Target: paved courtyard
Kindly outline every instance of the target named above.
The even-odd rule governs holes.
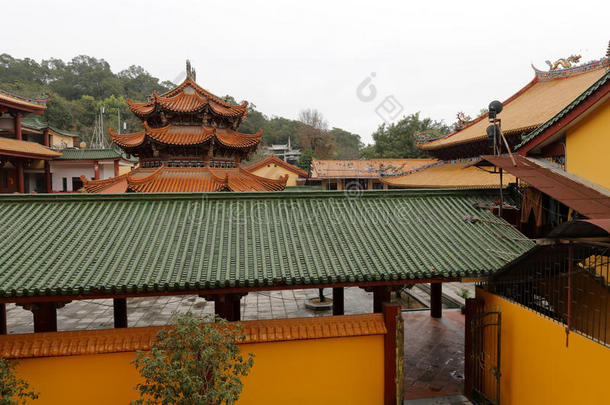
[[[250,293],[241,300],[242,320],[323,316],[332,315],[331,311],[313,311],[306,308],[304,303],[310,298],[317,297],[318,289],[299,289]],[[128,327],[158,326],[169,324],[173,313],[184,313],[190,311],[196,314],[214,314],[214,303],[193,295],[139,298],[127,298]],[[113,328],[113,313],[112,300],[83,300],[69,303],[57,311],[58,331]],[[345,288],[345,314],[372,313],[373,294],[358,288]],[[33,333],[33,317],[31,312],[11,303],[7,308],[7,323],[8,333]],[[325,289],[325,296],[332,298],[332,289]]]
[[[463,389],[464,343],[464,317],[459,310],[444,310],[442,319],[431,318],[428,310],[402,312],[405,323],[405,400],[434,398],[430,404],[458,404],[463,402],[456,401]],[[330,316],[332,311],[313,311],[306,308],[304,303],[310,298],[317,297],[318,289],[257,292],[248,294],[241,302],[242,320],[322,316]],[[164,325],[170,323],[172,314],[190,311],[197,314],[213,314],[215,304],[197,296],[188,295],[166,297],[132,298],[127,300],[129,327]],[[58,310],[58,329],[62,331],[113,328],[112,300],[84,300],[70,303]],[[372,313],[373,295],[359,288],[345,288],[345,314]],[[33,333],[32,312],[11,304],[7,306],[8,333]],[[444,291],[457,300],[449,285]],[[332,294],[331,289],[325,289],[325,295],[330,298]],[[464,287],[458,284],[454,289]],[[448,398],[446,402],[440,397]],[[426,304],[424,296],[421,300]]]
[[[417,399],[444,396],[454,396],[462,394],[463,390],[464,358],[464,317],[459,310],[445,310],[442,319],[437,319],[430,317],[429,312],[413,312],[403,313],[405,328],[405,359],[404,363],[405,377],[405,399]]]

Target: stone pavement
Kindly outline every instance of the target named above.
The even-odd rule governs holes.
[[[308,289],[304,290],[284,290],[250,293],[241,301],[242,320],[323,316],[331,315],[331,311],[315,312],[305,308],[305,301],[318,295],[318,289]],[[183,296],[171,296],[136,298],[127,298],[128,327],[158,326],[169,324],[173,313],[184,313],[190,311],[196,314],[213,314],[215,304],[197,296],[187,295]],[[59,331],[113,328],[113,316],[112,299],[104,300],[85,300],[72,302],[57,311]],[[372,313],[373,295],[359,288],[345,288],[345,314]],[[33,318],[31,312],[10,303],[7,307],[7,323],[8,333],[33,333]],[[332,289],[325,289],[325,296],[332,298]]]
[[[404,405],[472,405],[472,403],[465,397],[461,395],[457,395],[455,396],[449,396],[430,398],[419,399],[409,400],[404,400]]]
[[[405,358],[404,362],[405,374],[405,399],[415,399],[461,395],[463,391],[464,353],[464,317],[459,310],[445,310],[441,319],[431,318],[428,311],[418,312],[403,312],[403,316],[405,328]]]

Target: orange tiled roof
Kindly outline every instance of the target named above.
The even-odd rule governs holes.
[[[394,176],[404,174],[420,167],[428,165],[438,161],[435,159],[381,159],[359,160],[321,160],[313,159],[311,167],[311,179],[351,178],[379,178],[385,176]]]
[[[248,149],[256,146],[261,142],[262,136],[262,130],[255,134],[244,134],[227,128],[205,127],[201,125],[195,126],[183,126],[170,124],[164,127],[156,128],[152,128],[144,121],[144,131],[126,134],[118,134],[111,129],[109,131],[112,139],[118,146],[129,148],[136,147],[142,144],[147,136],[156,141],[162,143],[169,145],[195,145],[204,144],[208,142],[213,138],[226,147],[238,149]]]
[[[486,171],[481,168],[474,166],[478,161],[464,161],[460,162],[441,162],[415,171],[409,174],[402,176],[381,178],[382,182],[394,187],[407,188],[460,188],[464,189],[468,188],[477,189],[498,187],[499,183],[499,175]],[[503,182],[505,186],[516,181],[514,176],[505,172],[503,176]]]
[[[547,72],[537,72],[535,78],[523,88],[505,101],[503,110],[498,116],[502,121],[502,129],[505,134],[533,130],[550,119],[600,78],[605,72],[609,61],[605,59],[598,62],[566,70],[565,75],[560,71],[554,71],[553,75],[548,78],[543,77]],[[474,120],[466,127],[450,134],[443,138],[424,143],[419,143],[418,147],[425,150],[434,150],[480,140],[487,138],[486,129],[489,125],[486,113]]]
[[[155,92],[153,94],[153,100],[146,103],[135,103],[128,99],[126,100],[132,112],[141,118],[146,118],[158,108],[175,112],[198,112],[209,106],[212,112],[218,115],[229,117],[242,117],[242,121],[247,114],[247,101],[240,105],[232,105],[202,88],[191,79],[187,78],[183,83],[174,89],[164,94],[160,95]]]
[[[149,350],[154,337],[161,327],[144,327],[140,328],[128,328],[97,330],[4,335],[0,337],[0,358],[14,359],[21,358],[85,355]],[[382,335],[387,333],[382,314],[355,315],[246,321],[241,322],[246,339],[241,344],[264,343],[312,339]]]
[[[301,178],[307,178],[309,173],[298,167],[288,163],[282,160],[276,156],[270,156],[245,168],[248,172],[253,172],[268,165],[274,164],[278,166],[282,167],[296,174]]]
[[[168,167],[164,165],[158,168],[138,168],[127,174],[113,178],[101,180],[88,180],[82,176],[84,188],[89,193],[111,193],[128,191],[153,193],[158,192],[206,192],[229,191],[281,191],[286,187],[287,176],[280,179],[270,179],[257,176],[239,167],[235,168],[175,167]]]
[[[48,159],[61,156],[61,152],[54,151],[38,143],[14,139],[10,138],[0,137],[0,155],[4,154],[9,155],[27,157],[37,159]]]
[[[35,99],[17,95],[4,90],[0,89],[0,106],[11,108],[17,110],[29,112],[31,113],[42,114],[46,108],[46,100],[42,99]]]

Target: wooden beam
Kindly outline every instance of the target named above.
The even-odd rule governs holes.
[[[332,289],[333,309],[333,315],[344,315],[344,288],[342,287],[337,287]]]
[[[31,309],[33,314],[34,322],[34,333],[47,332],[57,332],[57,307],[55,302],[41,302],[32,304]]]
[[[375,313],[382,313],[383,309],[383,303],[385,302],[389,303],[391,299],[391,294],[390,296],[391,289],[387,286],[380,286],[374,288],[373,293],[374,294],[373,311]]]
[[[6,308],[6,304],[0,304],[0,335],[4,335],[7,334],[7,323]]]
[[[245,287],[241,287],[210,289],[188,289],[176,291],[124,292],[113,292],[115,293],[103,292],[98,290],[91,293],[78,295],[70,294],[61,296],[61,299],[66,301],[98,299],[145,297],[175,296],[190,295],[198,295],[204,297],[219,294],[238,293],[243,295],[249,292],[323,288],[346,287],[359,287],[373,290],[374,286],[400,286],[423,283],[429,283],[437,281],[448,282],[459,282],[461,278],[455,277],[448,278],[444,277],[437,278],[411,279],[386,281],[354,282],[342,282],[318,284],[278,284],[268,286],[264,285]],[[57,301],[58,297],[50,295],[47,296],[17,297],[0,297],[0,303],[12,303],[25,304],[37,302]]]
[[[434,282],[436,283],[431,283],[430,304],[430,313],[433,318],[442,318],[442,283],[438,282]]]
[[[114,328],[128,328],[128,320],[127,311],[126,298],[114,298],[113,301],[114,323]]]

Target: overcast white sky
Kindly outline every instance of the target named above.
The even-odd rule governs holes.
[[[265,114],[296,118],[302,108],[317,108],[332,125],[360,134],[365,142],[372,142],[371,134],[383,120],[375,111],[387,96],[393,96],[406,113],[421,111],[422,115],[452,123],[458,110],[474,116],[493,99],[504,100],[533,78],[530,63],[546,70],[545,61],[580,53],[585,61],[604,57],[610,36],[610,1],[517,1],[513,0],[461,1],[298,1],[113,1],[19,1],[2,3],[1,50],[15,57],[41,59],[55,57],[67,60],[81,53],[107,60],[115,72],[136,63],[163,80],[173,80],[184,71],[184,60],[189,57],[196,70],[199,84],[218,95],[232,94],[238,100],[248,100]],[[357,87],[372,74],[370,83],[377,92],[373,99],[368,85],[360,92],[372,100],[357,96]]]

